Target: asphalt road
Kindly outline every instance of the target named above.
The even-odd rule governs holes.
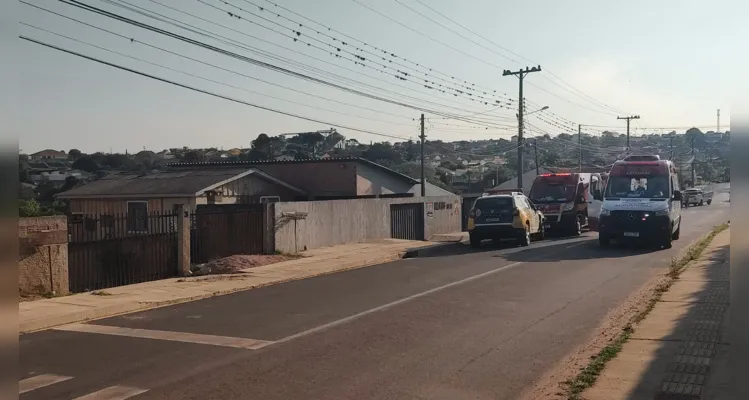
[[[578,238],[545,240],[524,248],[515,246],[449,249],[439,256],[411,259],[97,321],[65,330],[53,330],[20,336],[20,365],[21,399],[111,399],[453,399],[513,399],[591,334],[603,317],[652,276],[663,272],[680,249],[729,217],[728,193],[717,193],[713,205],[685,209],[682,234],[672,249],[658,251],[625,247],[600,249],[592,232]]]

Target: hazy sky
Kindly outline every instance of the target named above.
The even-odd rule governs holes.
[[[749,12],[749,3],[738,1],[711,1],[681,0],[585,1],[421,0],[272,0],[280,5],[333,29],[328,30],[278,7],[268,0],[86,0],[82,2],[249,57],[412,106],[408,109],[283,74],[51,0],[27,0],[33,4],[133,38],[133,42],[19,3],[20,21],[146,61],[138,61],[19,24],[20,34],[100,59],[244,101],[327,122],[317,123],[261,110],[167,84],[24,41],[20,42],[22,77],[20,148],[26,153],[44,149],[123,152],[174,147],[246,147],[261,132],[272,134],[311,131],[339,125],[405,138],[418,136],[419,107],[454,115],[475,115],[476,123],[448,120],[427,112],[428,137],[443,140],[509,138],[516,133],[515,106],[495,110],[475,100],[424,88],[424,78],[455,89],[458,83],[490,93],[485,98],[517,100],[518,79],[502,75],[502,70],[541,64],[543,71],[526,77],[527,113],[545,104],[550,110],[529,116],[529,136],[565,130],[549,123],[600,125],[583,128],[590,133],[624,128],[625,122],[615,119],[622,111],[642,116],[632,124],[633,132],[694,126],[715,130],[717,108],[721,108],[721,125],[729,126],[732,91],[747,86],[747,74],[739,75],[739,67],[749,61],[745,48],[749,30],[740,19]],[[229,45],[112,5],[129,3],[228,38]],[[378,70],[372,60],[410,72],[406,82]],[[361,141],[399,140],[340,128],[338,132]],[[354,59],[347,51],[365,57],[365,66],[331,55],[330,51]],[[403,24],[406,28],[362,6],[358,1]],[[455,31],[435,24],[404,6],[412,8]],[[190,76],[146,63],[156,63],[197,76]],[[172,10],[158,3],[199,16],[207,22]],[[385,59],[371,45],[397,56]],[[177,56],[196,58],[220,69]],[[493,43],[459,27],[454,20]],[[140,42],[175,52],[169,54]],[[446,20],[423,4],[451,18]],[[241,18],[232,17],[219,9],[230,11]]]

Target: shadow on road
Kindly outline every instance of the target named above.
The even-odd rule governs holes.
[[[725,245],[712,252],[703,267],[698,264],[692,268],[705,269],[699,283],[702,287],[689,298],[664,297],[664,301],[658,303],[655,310],[666,304],[686,307],[681,311],[681,315],[666,335],[658,334],[659,329],[666,329],[667,325],[652,330],[650,322],[658,316],[652,315],[642,322],[624,351],[638,351],[632,348],[656,345],[652,360],[640,374],[640,380],[632,386],[626,398],[630,400],[648,399],[693,398],[715,398],[719,391],[726,395],[729,374],[727,362],[729,346],[726,342],[728,333],[724,323],[728,319],[727,311],[729,307],[729,246]],[[620,380],[620,376],[612,375],[611,380]],[[695,281],[694,275],[690,275],[689,280]],[[668,314],[679,314],[679,311],[672,311]],[[605,385],[606,379],[599,383]]]

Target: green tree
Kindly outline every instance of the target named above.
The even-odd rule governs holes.
[[[68,153],[68,160],[74,161],[81,157],[82,156],[82,152],[80,150],[76,149],[71,149]]]
[[[90,173],[94,173],[100,169],[99,165],[97,163],[92,156],[82,156],[75,161],[72,165],[72,168],[82,170]]]
[[[21,199],[19,202],[19,217],[36,217],[42,215],[42,209],[40,205],[36,200],[32,199],[27,200]]]

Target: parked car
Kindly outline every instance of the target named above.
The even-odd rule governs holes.
[[[471,247],[479,247],[484,239],[491,239],[495,242],[506,238],[515,239],[523,246],[529,246],[532,236],[542,240],[545,234],[544,221],[544,216],[528,198],[519,191],[512,191],[506,194],[487,194],[477,199],[472,207],[468,221],[468,228]]]

